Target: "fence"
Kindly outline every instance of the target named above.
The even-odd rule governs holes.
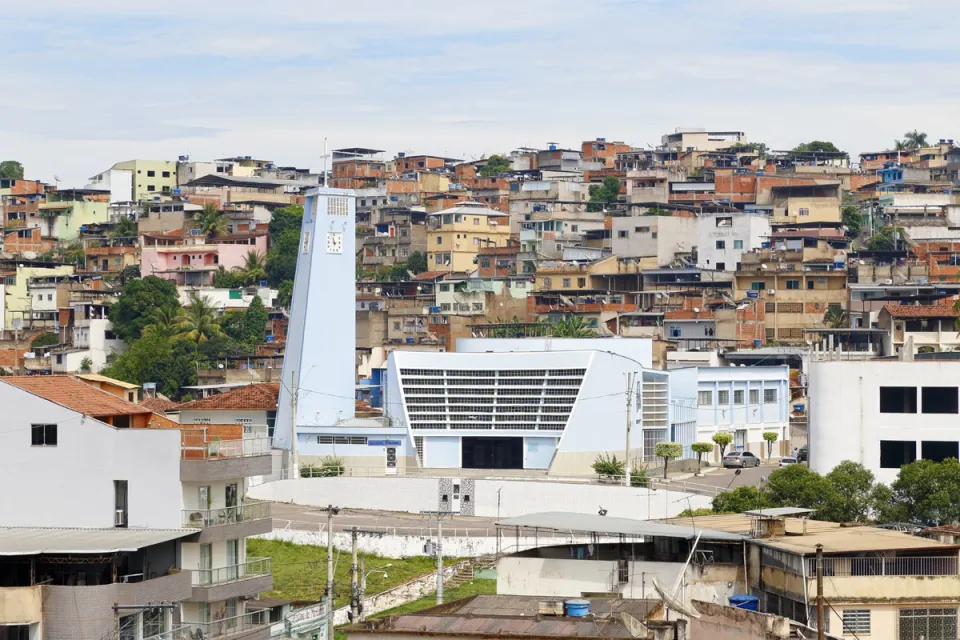
[[[261,610],[236,616],[224,618],[207,622],[184,622],[181,628],[182,638],[214,638],[229,635],[237,634],[243,631],[252,631],[269,623],[268,612]]]
[[[271,558],[251,558],[244,563],[213,569],[201,569],[194,572],[201,586],[215,585],[270,573]]]
[[[205,527],[216,526],[258,519],[268,518],[270,514],[270,503],[265,501],[245,503],[241,505],[216,509],[182,509],[182,522],[184,526],[193,527]]]
[[[242,457],[271,454],[272,449],[272,443],[270,438],[239,438],[223,439],[209,434],[206,428],[181,429],[181,438],[182,458],[186,460],[199,460]]]
[[[958,556],[935,556],[932,557],[823,557],[823,575],[828,576],[843,577],[864,576],[958,576]],[[814,576],[816,572],[816,558],[808,558],[808,576]]]

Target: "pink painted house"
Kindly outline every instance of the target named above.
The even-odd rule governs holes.
[[[198,244],[187,244],[168,246],[143,246],[141,252],[141,273],[143,277],[153,275],[173,281],[179,286],[212,286],[214,273],[222,266],[228,271],[244,265],[247,252],[254,251],[266,256],[267,246],[267,235],[228,236],[215,239],[215,243],[207,243],[205,238],[187,238],[186,242],[194,241]]]

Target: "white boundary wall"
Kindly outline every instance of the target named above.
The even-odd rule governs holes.
[[[668,490],[574,483],[475,479],[474,516],[504,518],[542,512],[557,511],[595,515],[602,506],[609,516],[636,519],[657,519],[675,516],[687,508],[710,507],[711,497]],[[354,509],[417,513],[439,509],[439,479],[402,477],[338,477],[283,480],[262,484],[249,490],[248,495],[253,499],[316,506],[335,504]]]

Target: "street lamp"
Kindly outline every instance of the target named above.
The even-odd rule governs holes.
[[[388,577],[388,573],[380,569],[373,569],[362,574],[360,589],[358,600],[359,612],[359,617],[360,621],[363,621],[365,617],[363,603],[363,598],[365,594],[367,577],[374,573],[382,574],[385,579]],[[383,568],[388,568],[392,566],[392,563],[385,564]]]

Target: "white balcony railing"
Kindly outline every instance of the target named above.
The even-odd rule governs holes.
[[[936,556],[929,557],[823,557],[823,573],[827,576],[843,577],[902,576],[958,576],[958,556]],[[808,576],[816,576],[816,559],[811,557],[808,561]]]
[[[270,517],[270,503],[264,501],[246,503],[241,505],[216,509],[182,509],[182,522],[185,527],[208,527],[224,525],[253,520],[266,518]]]
[[[209,586],[241,580],[257,576],[270,574],[271,558],[250,558],[244,563],[212,569],[202,569],[194,572],[199,586]]]
[[[207,622],[184,622],[181,627],[186,633],[183,638],[214,638],[249,632],[268,624],[268,610],[259,610],[254,612]],[[171,640],[181,640],[175,637]]]

